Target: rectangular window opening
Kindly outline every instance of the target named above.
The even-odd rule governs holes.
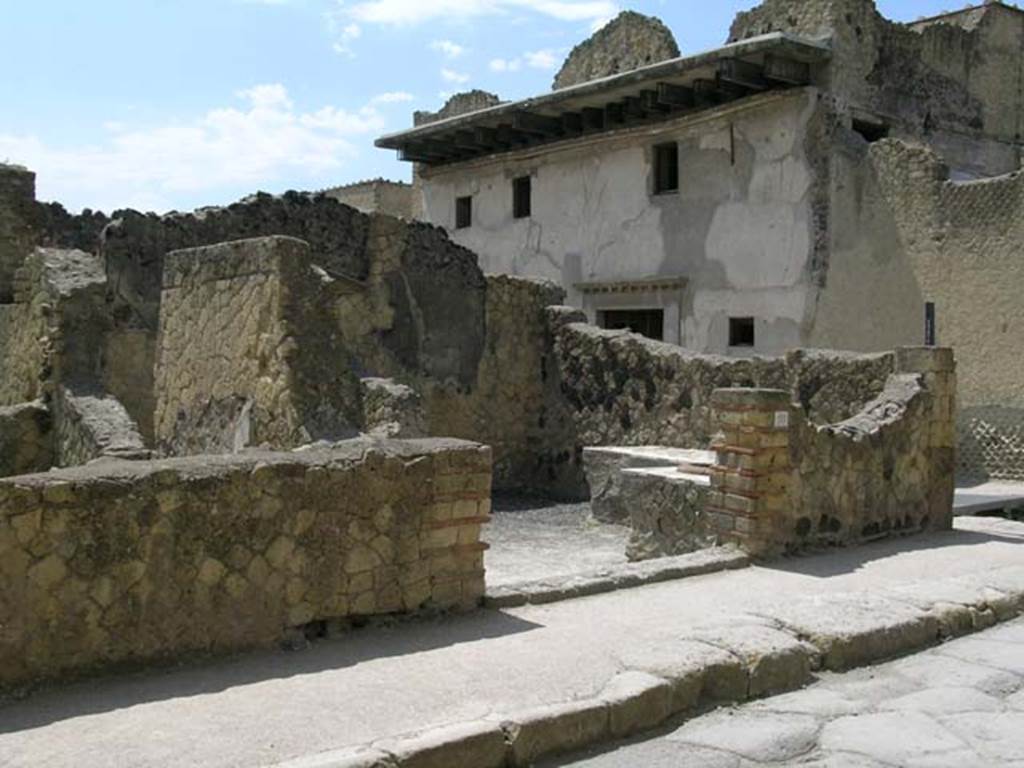
[[[654,193],[658,195],[679,192],[679,158],[678,143],[673,143],[654,146]]]
[[[730,318],[729,323],[729,347],[751,348],[755,346],[755,323],[754,318],[748,317],[743,318]]]
[[[531,176],[524,176],[514,179],[513,184],[513,215],[515,219],[527,218],[531,216],[532,201],[531,198]]]
[[[456,229],[469,228],[472,224],[472,197],[470,196],[456,198],[455,223]]]
[[[664,340],[664,310],[658,309],[646,309],[644,310],[604,310],[598,312],[598,324],[602,327],[609,330],[628,330],[642,335],[648,338],[660,341]]]

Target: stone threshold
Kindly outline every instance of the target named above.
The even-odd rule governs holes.
[[[479,768],[527,768],[542,759],[620,741],[723,707],[799,689],[813,682],[817,670],[841,671],[871,665],[928,648],[947,640],[981,631],[1024,614],[1024,569],[1004,567],[978,578],[960,577],[899,588],[885,600],[873,600],[860,593],[809,596],[773,613],[724,616],[681,639],[677,655],[636,662],[612,678],[595,697],[553,704],[381,740],[362,746],[308,756],[277,764],[276,768],[451,768],[458,765]]]
[[[751,559],[739,549],[731,546],[710,548],[683,555],[620,565],[545,579],[507,584],[487,589],[483,602],[486,608],[496,609],[545,604],[595,595],[727,570],[736,570],[750,565]]]

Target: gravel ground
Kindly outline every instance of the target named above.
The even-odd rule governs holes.
[[[484,527],[483,537],[491,546],[485,557],[488,585],[492,586],[564,576],[626,562],[625,548],[629,533],[628,527],[598,523],[591,518],[589,503],[563,504],[544,499],[519,496],[496,495],[493,504],[493,521]]]

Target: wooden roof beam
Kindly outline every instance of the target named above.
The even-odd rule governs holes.
[[[718,68],[718,81],[755,91],[766,90],[771,86],[764,77],[764,68],[752,63],[738,59],[727,59],[720,62]]]
[[[513,113],[512,128],[522,132],[549,138],[561,136],[564,132],[561,119],[524,111]]]
[[[768,81],[796,86],[807,85],[810,81],[811,73],[810,64],[785,58],[777,55],[767,54],[765,57],[764,76]]]

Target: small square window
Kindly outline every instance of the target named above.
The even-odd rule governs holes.
[[[750,348],[755,346],[755,323],[754,318],[746,317],[748,318],[730,318],[729,323],[729,346]]]
[[[527,176],[517,178],[513,180],[513,215],[515,219],[527,218],[531,216],[532,201],[531,177]]]
[[[667,194],[677,192],[679,188],[679,160],[678,143],[673,143],[654,146],[654,194]]]
[[[472,197],[470,196],[456,198],[455,223],[456,229],[469,228],[472,224]]]

